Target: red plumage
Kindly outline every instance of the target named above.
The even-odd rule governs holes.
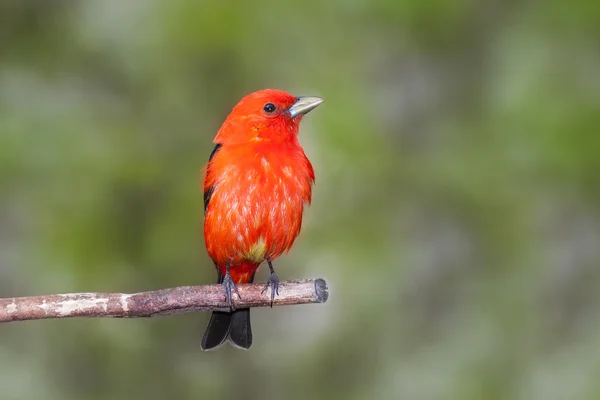
[[[299,123],[303,115],[323,101],[317,98],[298,98],[284,92],[267,89],[250,94],[241,100],[234,108],[213,140],[217,145],[207,165],[204,181],[205,205],[204,237],[207,250],[218,269],[221,283],[229,275],[234,284],[252,282],[256,270],[263,261],[272,261],[291,248],[301,229],[304,204],[310,204],[312,187],[315,178],[313,169],[298,140]],[[217,347],[228,338],[240,347],[248,348],[251,343],[251,334],[249,320],[242,326],[250,332],[250,340],[238,331],[244,340],[235,340],[235,318],[232,319],[226,335],[221,328],[217,336],[226,336],[219,342],[220,338],[210,341],[211,320],[203,341],[203,348]],[[233,313],[220,316],[232,318]]]
[[[310,203],[311,195],[311,186],[314,180],[314,170],[296,139],[278,143],[262,142],[240,145],[224,146],[215,154],[206,174],[205,187],[215,187],[206,211],[204,235],[208,253],[217,264],[224,276],[227,260],[231,263],[231,273],[234,283],[250,283],[250,275],[267,256],[272,260],[290,249],[296,237],[300,232],[304,203]]]

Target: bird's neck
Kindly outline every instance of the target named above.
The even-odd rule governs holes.
[[[242,153],[249,156],[258,155],[263,155],[269,157],[279,157],[294,154],[304,154],[302,147],[296,138],[291,139],[281,140],[255,140],[243,143],[235,144],[224,144],[222,149],[237,153]]]

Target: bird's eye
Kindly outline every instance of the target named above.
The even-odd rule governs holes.
[[[275,105],[271,103],[267,103],[263,108],[263,110],[267,113],[272,113],[276,110],[276,106]]]

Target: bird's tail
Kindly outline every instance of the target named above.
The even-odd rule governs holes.
[[[231,312],[217,311],[213,312],[203,336],[201,344],[201,349],[206,351],[218,348],[228,340],[235,348],[248,349],[252,346],[252,332],[250,320],[250,309],[246,309],[237,309]],[[219,278],[218,283],[222,283],[223,277],[219,272]],[[253,273],[249,283],[253,283],[254,275]]]
[[[213,311],[212,315],[202,339],[201,346],[202,350],[208,350],[215,349],[219,347],[228,340],[233,346],[244,349],[249,349],[252,343],[252,333],[250,321],[250,309],[239,309],[232,312]]]

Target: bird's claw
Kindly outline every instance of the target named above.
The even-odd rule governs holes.
[[[278,292],[280,280],[274,272],[270,274],[270,276],[266,283],[266,284],[261,294],[268,290],[270,286],[271,290],[271,307],[272,309],[273,305],[275,294],[279,295],[279,290]]]
[[[240,300],[241,298],[237,287],[233,281],[230,275],[228,273],[224,276],[223,281],[223,285],[225,292],[226,299],[229,306],[232,311],[235,309],[232,300],[232,289],[234,290]]]

